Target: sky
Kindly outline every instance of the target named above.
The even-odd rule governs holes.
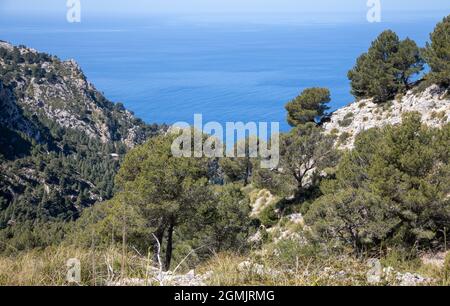
[[[267,14],[298,13],[315,11],[322,12],[342,12],[367,10],[367,0],[316,0],[312,1],[294,0],[125,0],[79,0],[83,9],[86,13],[98,15],[121,16],[156,14],[201,14],[205,13],[220,14]],[[65,11],[67,0],[0,0],[0,14],[50,14]],[[389,11],[397,10],[408,11],[416,11],[445,10],[450,12],[450,0],[380,0],[383,9]]]

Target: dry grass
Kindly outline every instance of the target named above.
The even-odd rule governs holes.
[[[254,285],[305,286],[367,285],[367,259],[359,258],[348,255],[321,257],[315,256],[313,249],[305,250],[299,249],[291,244],[287,243],[283,246],[270,248],[244,256],[231,253],[224,253],[218,254],[198,267],[196,273],[204,274],[210,270],[212,273],[206,284],[217,286]],[[157,284],[148,278],[149,262],[145,257],[133,252],[126,253],[125,266],[122,273],[122,255],[120,250],[116,248],[93,252],[81,248],[59,246],[40,250],[34,250],[4,257],[0,257],[0,285],[56,286],[71,285],[103,285],[123,279],[148,279],[148,284]],[[424,276],[432,278],[436,281],[435,285],[450,285],[450,254],[443,268],[421,264],[416,261],[407,261],[397,255],[393,254],[382,260],[384,266],[392,266],[398,271],[416,272]],[[67,269],[66,263],[69,258],[78,258],[81,263],[81,282],[77,284],[69,284],[66,279]],[[243,269],[240,265],[243,261],[252,262],[250,268]],[[380,285],[392,285],[387,282]]]
[[[354,256],[348,253],[338,255],[318,256],[317,249],[300,247],[288,242],[284,242],[280,245],[272,245],[272,249],[268,244],[264,252],[255,252],[245,257],[229,253],[218,254],[197,269],[203,274],[210,270],[213,276],[209,280],[208,285],[221,286],[251,285],[284,286],[365,286],[369,285],[367,276],[370,268],[368,264],[369,258]],[[393,267],[395,271],[403,273],[408,272],[434,280],[427,285],[450,285],[450,254],[444,267],[422,264],[420,259],[406,259],[393,254],[381,259],[382,267]],[[377,285],[399,285],[399,280],[385,278]],[[250,266],[246,268],[239,266],[244,261],[251,262]]]
[[[366,279],[367,267],[361,262],[353,259],[335,261],[331,260],[319,261],[305,261],[299,260],[292,266],[288,268],[269,259],[253,259],[256,267],[245,270],[239,268],[239,264],[244,261],[250,259],[227,253],[217,255],[198,269],[202,272],[213,271],[213,275],[209,280],[208,284],[215,286],[235,286],[244,285],[249,286],[253,285],[274,286],[319,286],[323,285],[327,286],[348,285],[366,285]],[[263,266],[263,274],[257,268]],[[345,274],[341,272],[345,270]]]
[[[53,247],[43,250],[34,250],[4,257],[0,257],[0,285],[56,286],[69,285],[66,279],[68,269],[66,265],[67,261],[71,258],[77,258],[81,263],[81,282],[74,285],[103,285],[110,281],[115,281],[121,278],[122,257],[121,252],[113,248],[103,251],[97,251],[93,252],[86,250],[73,247]],[[147,259],[130,253],[126,257],[123,277],[145,277],[147,266]]]

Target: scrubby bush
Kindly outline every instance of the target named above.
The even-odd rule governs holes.
[[[272,227],[273,226],[279,221],[279,217],[277,213],[276,212],[276,202],[272,202],[261,211],[258,217],[258,218],[264,226],[268,227]]]
[[[340,127],[347,127],[351,125],[353,121],[354,114],[351,111],[344,116],[343,120],[339,120],[338,123]]]
[[[348,132],[344,132],[339,136],[338,140],[340,144],[345,144],[347,141],[351,136],[352,135]]]
[[[355,250],[362,251],[378,244],[391,232],[400,221],[383,198],[361,189],[354,189],[350,188],[337,192],[339,193],[326,195],[318,199],[309,210],[306,216],[306,222],[313,224],[313,230],[320,238],[320,240],[324,241],[336,239],[345,244],[350,244]]]

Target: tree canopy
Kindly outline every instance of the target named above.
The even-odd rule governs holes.
[[[293,100],[288,103],[285,107],[288,113],[287,118],[288,123],[293,127],[304,124],[310,122],[314,122],[319,117],[324,115],[325,111],[330,108],[326,105],[331,101],[330,95],[330,91],[326,88],[307,88],[298,96]]]
[[[196,212],[201,205],[210,201],[207,186],[208,161],[203,158],[174,157],[171,152],[171,147],[175,137],[172,135],[155,137],[143,145],[131,151],[127,156],[116,178],[119,190],[126,195],[126,201],[139,207],[146,217],[149,226],[155,229],[154,234],[161,245],[167,231],[166,244],[166,252],[164,264],[164,269],[169,269],[172,255],[173,234],[175,227],[196,217]]]
[[[395,97],[396,94],[410,88],[411,78],[424,69],[424,63],[420,54],[420,50],[414,41],[408,38],[402,41],[393,31],[388,30],[381,33],[371,45],[367,53],[362,54],[357,60],[355,67],[348,72],[348,77],[351,81],[352,93],[356,98],[374,98],[374,102],[384,102]]]
[[[432,71],[428,75],[428,77],[431,81],[444,86],[450,86],[450,16],[446,16],[442,22],[438,23],[435,29],[430,35],[431,42],[427,44],[423,53],[426,60]]]
[[[360,250],[377,246],[382,242],[410,246],[429,246],[443,239],[444,232],[449,231],[450,217],[450,169],[449,162],[450,124],[441,129],[428,127],[422,124],[419,113],[411,113],[404,116],[402,125],[369,130],[358,136],[353,150],[347,153],[338,165],[335,179],[328,179],[322,183],[321,189],[325,196],[314,203],[306,216],[318,236],[324,239],[334,238],[343,242],[350,243]]]
[[[287,197],[294,195],[298,199],[304,197],[307,190],[315,187],[320,177],[321,171],[334,165],[339,156],[338,152],[334,149],[334,137],[324,134],[321,128],[312,123],[294,128],[292,131],[282,136],[280,143],[280,163],[278,169],[258,169],[255,175],[254,182],[257,186],[269,189],[272,193],[283,195]]]

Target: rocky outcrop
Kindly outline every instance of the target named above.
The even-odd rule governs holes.
[[[422,115],[422,119],[425,124],[434,127],[450,122],[450,98],[448,89],[443,88],[433,85],[422,92],[416,93],[413,89],[397,99],[380,104],[374,103],[372,99],[361,100],[353,103],[334,112],[331,116],[328,122],[323,125],[326,132],[337,136],[337,144],[339,148],[346,149],[352,148],[356,135],[361,132],[371,128],[397,124],[401,122],[402,114],[409,112],[418,112]]]
[[[12,130],[17,130],[38,141],[40,137],[40,133],[38,127],[31,121],[23,115],[23,111],[17,103],[13,92],[10,87],[5,86],[0,79],[0,107],[1,111],[0,116],[0,126],[6,127]]]
[[[395,269],[391,267],[387,267],[382,269],[381,280],[382,281],[386,282],[400,286],[421,286],[428,285],[435,282],[435,280],[428,278],[416,273],[407,272],[403,273],[401,272],[395,271]]]
[[[193,270],[191,270],[185,274],[176,274],[170,271],[165,272],[158,269],[159,268],[151,267],[150,270],[149,277],[148,279],[136,278],[126,278],[114,281],[113,280],[105,282],[107,286],[148,286],[152,285],[167,286],[206,286],[208,281],[212,276],[212,272],[210,271],[203,274],[198,274]]]
[[[279,199],[275,196],[269,191],[265,189],[260,189],[262,190],[256,190],[252,192],[252,196],[251,203],[252,210],[250,216],[254,218],[258,217],[262,211],[271,205]]]
[[[450,255],[450,251],[446,251],[448,252],[427,253],[421,256],[421,260],[424,265],[430,265],[434,266],[438,268],[443,268],[445,264],[446,257]]]

